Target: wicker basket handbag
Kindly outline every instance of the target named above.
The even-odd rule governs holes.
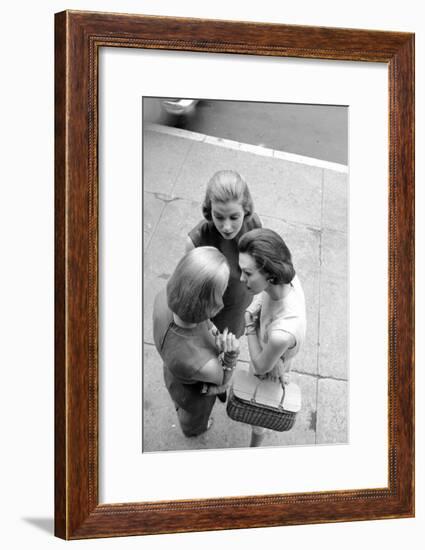
[[[293,427],[297,413],[301,408],[301,393],[297,384],[291,383],[285,385],[281,382],[275,382],[271,380],[260,380],[250,371],[237,369],[234,374],[232,384],[229,394],[227,405],[227,414],[231,419],[254,426],[259,426],[277,431],[288,431]]]

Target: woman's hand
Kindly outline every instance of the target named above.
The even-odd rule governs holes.
[[[217,385],[204,383],[202,388],[201,389],[201,395],[209,396],[218,395],[223,393],[230,387],[231,376],[227,381],[220,385]]]
[[[219,354],[222,352],[222,338],[221,334],[216,326],[209,320],[210,327],[209,330],[211,334],[214,338],[215,344]]]
[[[239,355],[240,348],[239,341],[233,333],[229,332],[227,328],[221,333],[218,332],[215,336],[216,345],[220,353],[225,353],[230,354]]]
[[[246,309],[244,317],[245,323],[245,333],[247,336],[252,335],[258,335],[259,330],[260,318],[259,316],[260,312],[256,314],[251,313],[248,309],[247,311]]]
[[[259,318],[259,317],[261,313],[262,303],[262,294],[257,294],[259,295],[255,295],[251,303],[245,311],[245,313],[251,313],[254,319],[255,318]]]
[[[257,377],[263,380],[265,379],[269,379],[277,383],[280,379],[286,385],[290,383],[291,379],[290,373],[282,360],[280,359],[270,372],[269,372],[264,375],[260,375]]]
[[[223,342],[223,352],[230,354],[238,355],[240,350],[239,341],[233,333],[229,332],[226,327],[222,334]]]
[[[256,313],[251,313],[251,312],[247,310],[244,315],[245,324],[246,325],[244,326],[253,325],[257,326],[259,322],[259,311]]]

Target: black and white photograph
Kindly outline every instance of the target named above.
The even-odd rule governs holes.
[[[321,550],[357,550],[378,544],[388,550],[422,550],[425,537],[425,418],[425,339],[415,336],[425,331],[425,159],[418,151],[425,150],[425,29],[422,4],[415,0],[386,3],[300,0],[296,2],[247,2],[174,0],[47,1],[3,4],[1,114],[2,145],[0,219],[2,263],[0,293],[2,391],[1,538],[4,550],[62,550],[66,543],[85,550],[218,550]]]
[[[308,104],[216,100],[208,98],[143,97],[143,301],[144,305],[142,387],[143,414],[142,453],[170,451],[348,444],[349,369],[348,358],[348,208],[349,204],[348,148],[349,106]]]

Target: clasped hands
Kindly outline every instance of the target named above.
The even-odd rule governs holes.
[[[240,352],[240,348],[239,341],[233,333],[228,330],[228,328],[225,328],[222,334],[217,329],[214,335],[217,348],[219,353],[222,353],[231,357],[237,357]]]
[[[224,375],[223,382],[221,385],[210,384],[204,383],[201,390],[201,394],[206,395],[215,395],[223,393],[226,391],[230,382],[231,376],[237,361],[237,358],[240,352],[239,341],[227,328],[221,334],[215,326],[213,326],[212,331],[219,354],[222,354],[222,363]]]

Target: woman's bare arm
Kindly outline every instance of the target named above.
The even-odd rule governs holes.
[[[232,375],[233,370],[236,364],[239,353],[239,342],[234,335],[225,329],[224,333],[219,335],[221,341],[219,346],[223,351],[222,360],[214,358],[210,359],[198,372],[198,380],[211,384],[205,393],[209,395],[216,395],[225,391]]]
[[[199,381],[208,383],[212,384],[221,385],[223,381],[223,370],[222,365],[218,358],[211,358],[206,364],[201,367],[197,373],[196,377]]]
[[[247,335],[249,352],[253,367],[256,373],[261,375],[270,372],[283,354],[291,347],[295,344],[295,337],[289,333],[282,331],[271,331],[268,342],[261,348],[257,333],[251,332]]]

